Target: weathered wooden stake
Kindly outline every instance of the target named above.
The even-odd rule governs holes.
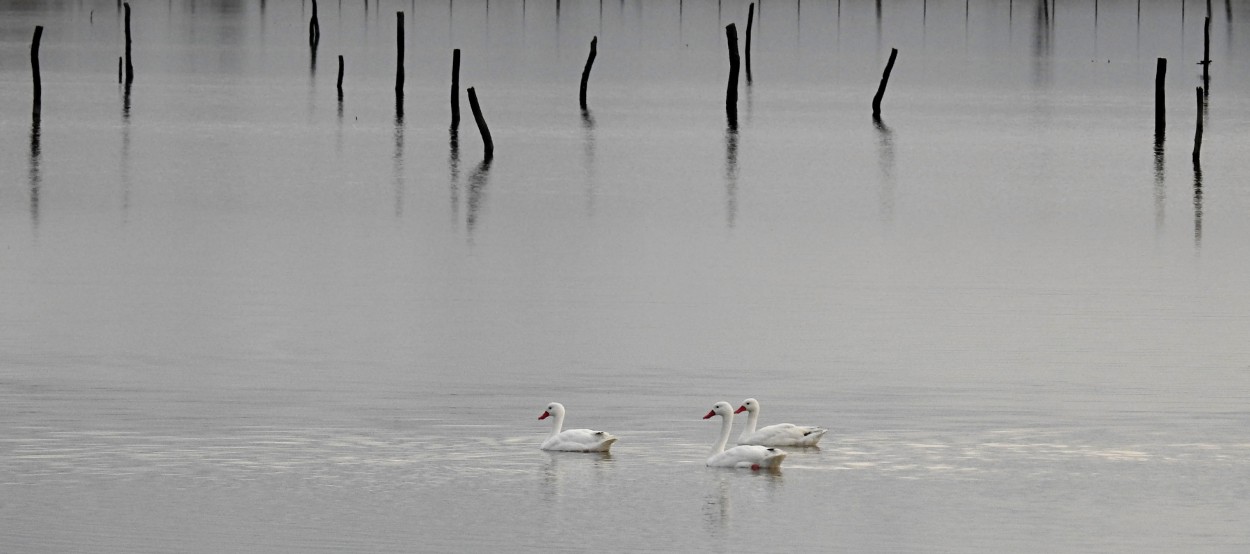
[[[118,83],[121,84],[123,83],[123,57],[119,55],[118,60]]]
[[[312,14],[309,26],[309,41],[310,47],[316,49],[319,43],[320,35],[317,0],[312,0]]]
[[[485,159],[489,161],[493,158],[493,141],[490,132],[480,108],[478,100],[475,91],[474,87],[468,87],[467,93],[473,115],[484,144],[484,153]]]
[[[1203,87],[1204,95],[1209,89],[1209,67],[1211,63],[1210,54],[1210,18],[1208,13],[1204,23],[1204,46],[1203,61],[1201,63],[1203,67]]]
[[[345,64],[344,55],[338,55],[338,68],[336,85],[338,93],[341,99],[343,92],[343,83]]]
[[[731,23],[726,26],[726,32],[730,65],[730,71],[727,85],[726,102],[726,111],[731,125],[736,125],[739,74],[740,70],[740,60],[737,33],[735,24]]]
[[[32,67],[33,85],[33,100],[32,115],[37,118],[41,115],[41,76],[39,60],[39,50],[44,27],[36,25],[30,49],[30,59]]]
[[[873,118],[880,118],[880,105],[887,86],[890,75],[894,66],[898,51],[897,48],[892,48],[891,54],[884,70],[882,78],[880,82],[878,90],[873,100]]]
[[[588,81],[593,64],[597,54],[597,36],[595,36],[590,43],[590,51],[582,74],[580,86],[579,97],[580,106],[583,111],[587,110],[587,89]]]
[[[134,70],[132,60],[132,41],[130,20],[131,10],[129,1],[124,4],[124,22],[125,44],[125,68],[126,70],[125,83],[128,84],[132,83],[134,79]]]
[[[404,15],[403,11],[397,11],[397,67],[395,89],[397,96],[402,96],[403,92],[405,74],[404,71],[404,52],[405,48]]]
[[[1200,154],[1203,131],[1204,107],[1204,90],[1201,86],[1196,89],[1197,105],[1197,115],[1196,128],[1192,158],[1193,163],[1197,166],[1200,160]]]
[[[1155,132],[1157,135],[1163,133],[1165,129],[1166,118],[1165,99],[1165,79],[1167,68],[1167,58],[1158,58],[1157,62],[1155,88]]]
[[[459,101],[459,80],[461,53],[460,49],[453,49],[452,78],[450,97],[451,117],[451,122],[450,129],[454,131],[458,129],[461,115]]]
[[[753,22],[755,9],[755,4],[751,3],[749,7],[748,20],[745,41],[745,54],[746,76],[747,83],[750,84],[753,80],[752,75],[751,52]]]

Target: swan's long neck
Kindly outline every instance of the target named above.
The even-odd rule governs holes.
[[[757,423],[759,416],[759,410],[748,410],[748,419],[744,430],[744,434],[755,434]]]
[[[731,431],[733,415],[732,413],[728,413],[722,417],[722,425],[720,437],[718,441],[712,448],[711,455],[715,455],[724,451],[729,439]]]
[[[565,415],[564,411],[557,411],[553,416],[553,428],[551,434],[548,436],[553,437],[561,433]]]

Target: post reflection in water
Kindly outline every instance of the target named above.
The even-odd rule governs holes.
[[[470,240],[477,225],[478,215],[485,197],[486,188],[489,182],[489,172],[491,164],[491,158],[486,158],[478,165],[468,179],[466,227]]]
[[[738,128],[735,120],[731,119],[726,128],[725,139],[725,170],[727,226],[731,229],[735,227],[737,210],[738,164]]]
[[[1200,248],[1202,240],[1203,196],[1203,177],[1200,164],[1194,163],[1194,170],[1193,186],[1194,194],[1193,198],[1194,212],[1194,238],[1195,248]]]
[[[1154,191],[1155,213],[1155,227],[1157,236],[1161,233],[1164,223],[1166,192],[1164,155],[1165,132],[1161,129],[1155,134],[1154,145]]]
[[[590,110],[586,109],[581,111],[581,116],[584,139],[583,155],[584,175],[586,182],[586,204],[587,214],[593,216],[596,199],[596,166],[595,162],[596,152],[595,120]]]
[[[403,208],[404,184],[403,174],[404,140],[404,128],[403,97],[402,93],[396,93],[396,100],[394,126],[394,140],[395,148],[393,156],[394,187],[395,201],[395,214],[397,218],[402,216]]]
[[[32,119],[29,141],[30,150],[29,155],[29,206],[32,228],[37,234],[39,224],[39,207],[41,183],[40,163],[41,159],[41,114],[34,113]]]
[[[130,96],[131,86],[127,83],[123,88],[123,101],[121,137],[120,174],[121,178],[122,194],[123,220],[128,217],[129,200],[131,181],[129,167],[131,138],[130,111]]]
[[[893,133],[890,127],[886,125],[881,117],[874,117],[873,122],[878,135],[878,144],[879,166],[881,174],[881,186],[879,194],[881,220],[888,222],[892,221],[894,216],[895,190],[896,186],[895,177],[895,155]]]
[[[450,202],[451,208],[451,219],[453,226],[459,219],[459,177],[460,169],[459,148],[458,129],[452,127],[449,131],[449,154],[448,161]]]

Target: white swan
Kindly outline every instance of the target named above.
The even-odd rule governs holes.
[[[747,398],[734,413],[749,412],[748,421],[744,430],[738,440],[738,444],[747,445],[780,446],[816,446],[823,435],[828,431],[824,428],[809,426],[798,426],[786,423],[772,425],[756,430],[760,409],[759,402],[753,398]]]
[[[706,465],[712,467],[748,468],[754,470],[765,469],[778,470],[782,461],[787,456],[786,452],[775,448],[753,445],[741,445],[726,450],[725,447],[729,439],[734,412],[732,406],[726,402],[718,402],[713,407],[702,419],[708,419],[718,415],[723,418],[720,438],[712,448],[711,455],[707,460]]]
[[[554,416],[553,429],[550,435],[541,445],[542,450],[582,452],[608,452],[612,444],[616,442],[618,438],[606,432],[587,429],[578,429],[562,430],[563,423],[565,416],[565,409],[562,404],[554,402],[548,405],[543,413],[539,416],[539,420]]]

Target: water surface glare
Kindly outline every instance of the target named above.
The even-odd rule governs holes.
[[[748,1],[318,1],[320,43],[309,48],[312,2],[132,2],[135,83],[117,85],[123,18],[115,1],[87,0],[0,5],[0,551],[28,553],[581,551],[1110,552],[1247,552],[1250,544],[1250,292],[1250,164],[1250,12],[1238,3],[1212,1],[1210,82],[1201,81],[1205,4],[1199,1],[760,2],[752,26],[752,82],[741,82],[736,121],[726,118],[726,23],[745,39]],[[778,473],[704,468],[720,424],[699,419],[715,401],[762,400],[761,422],[828,426],[820,448],[792,449]],[[568,407],[566,426],[602,429],[621,437],[609,455],[538,451],[551,423],[536,418],[552,400]],[[496,146],[489,161],[462,90],[460,128],[449,131],[452,49],[462,49],[461,87],[475,87]],[[1156,58],[1168,57],[1166,128],[1154,133]],[[33,115],[30,39],[41,24],[42,111]],[[870,105],[891,47],[900,49],[877,122]],[[405,23],[405,94],[394,94],[398,10]],[[1207,87],[1201,164],[1191,162],[1199,85]],[[591,38],[599,40],[584,113],[576,97]],[[343,95],[336,88],[338,55],[345,57]]]

